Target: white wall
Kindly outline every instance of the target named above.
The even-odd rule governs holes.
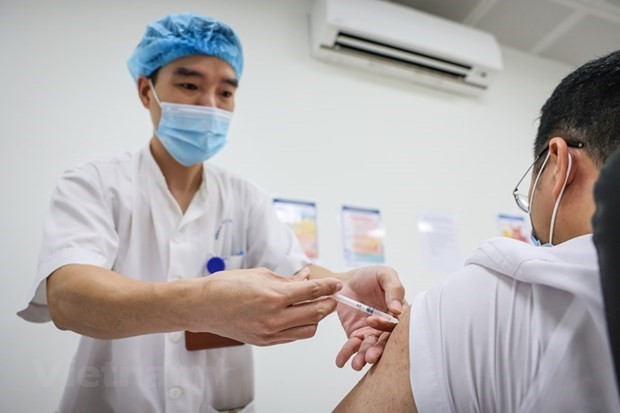
[[[162,1],[25,0],[0,2],[0,112],[2,212],[0,242],[4,274],[0,300],[0,319],[4,342],[0,356],[3,373],[0,377],[0,411],[52,412],[59,398],[78,337],[51,326],[26,323],[15,315],[34,277],[44,215],[56,178],[67,167],[89,159],[140,148],[149,138],[151,129],[146,112],[141,108],[125,63],[148,23],[170,12],[190,10],[219,17],[237,29],[245,45],[246,64],[231,134],[231,143],[215,162],[251,179],[276,195],[318,201],[321,264],[338,271],[343,269],[337,215],[341,203],[382,208],[387,232],[387,259],[399,271],[411,297],[441,277],[425,271],[416,221],[418,211],[431,210],[453,214],[458,225],[458,241],[464,258],[484,239],[496,234],[496,213],[516,211],[510,191],[531,160],[530,149],[540,106],[569,67],[504,48],[505,68],[491,89],[481,99],[466,98],[315,61],[309,55],[307,17],[310,1],[192,0]],[[334,315],[324,322],[314,340],[256,350],[257,401],[261,412],[319,412],[331,409],[362,376],[348,368],[338,370],[333,360],[344,339]]]

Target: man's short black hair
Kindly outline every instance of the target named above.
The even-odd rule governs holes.
[[[577,69],[563,79],[541,109],[540,122],[534,148],[535,156],[543,151],[553,137],[558,136],[570,141],[579,141],[585,144],[584,148],[592,160],[600,167],[615,150],[620,147],[620,49],[604,57],[590,61]]]
[[[158,77],[158,73],[160,69],[157,69],[151,74],[150,78],[153,85],[154,87],[155,85]]]

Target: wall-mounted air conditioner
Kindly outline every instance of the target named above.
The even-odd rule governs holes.
[[[311,39],[313,55],[320,59],[374,71],[387,76],[397,77],[442,88],[469,93],[481,92],[488,88],[494,76],[502,67],[502,56],[494,35],[400,5],[381,0],[316,0],[311,13]]]

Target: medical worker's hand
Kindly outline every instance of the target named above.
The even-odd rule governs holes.
[[[337,367],[343,367],[349,359],[353,357],[351,364],[353,369],[360,370],[368,363],[373,364],[381,357],[390,331],[394,328],[394,324],[376,317],[370,317],[359,311],[339,303],[337,309],[340,320],[347,335],[348,340],[337,355],[336,361]],[[396,271],[388,267],[367,267],[350,271],[344,275],[345,285],[340,293],[382,311],[391,313],[397,317],[402,314],[403,308],[405,291]]]
[[[225,271],[202,278],[196,279],[200,286],[197,292],[198,300],[204,304],[193,309],[188,330],[195,332],[208,331],[246,343],[262,346],[284,343],[311,337],[315,334],[319,322],[336,308],[336,301],[324,298],[342,289],[342,282],[335,278],[327,278],[308,280],[309,270],[304,270],[294,277],[283,277],[261,267],[260,269]]]

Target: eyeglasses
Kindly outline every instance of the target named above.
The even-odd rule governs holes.
[[[528,195],[523,194],[519,190],[519,186],[521,185],[525,178],[535,165],[549,148],[548,146],[540,152],[535,158],[534,161],[519,180],[513,191],[513,195],[517,205],[522,211],[529,214],[530,210],[530,201]],[[582,142],[575,142],[565,141],[568,147],[581,149],[586,145]],[[537,177],[536,182],[546,164],[547,158],[541,167],[541,169]]]

